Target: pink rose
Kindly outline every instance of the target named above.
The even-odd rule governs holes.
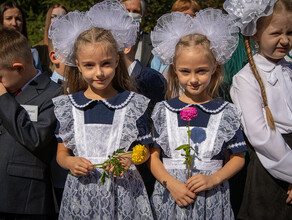
[[[190,121],[195,117],[197,116],[197,111],[195,107],[187,107],[180,111],[181,119],[182,119],[186,121]]]

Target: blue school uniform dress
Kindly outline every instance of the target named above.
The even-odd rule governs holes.
[[[83,91],[70,95],[64,95],[53,99],[55,107],[55,114],[58,120],[59,126],[57,134],[58,139],[77,156],[86,158],[93,164],[100,164],[107,160],[109,155],[112,155],[113,151],[124,147],[127,151],[131,149],[135,143],[148,144],[152,142],[147,118],[145,114],[149,99],[133,92],[125,91],[118,92],[114,97],[106,100],[92,100],[85,97]],[[95,169],[84,176],[76,177],[72,175],[68,175],[66,180],[60,212],[59,219],[153,219],[152,215],[150,205],[145,187],[141,177],[135,166],[131,165],[127,172],[120,178],[111,177],[105,181],[104,186],[100,182],[100,178],[102,173],[102,169]]]
[[[190,121],[191,137],[190,143],[198,153],[197,156],[194,152],[194,157],[190,172],[190,177],[199,174],[210,175],[221,169],[224,164],[226,150],[231,154],[247,151],[240,125],[240,113],[234,105],[220,99],[214,99],[211,101],[203,104],[193,105],[182,102],[177,96],[176,98],[158,103],[155,107],[152,115],[155,131],[155,136],[154,147],[160,147],[162,150],[162,161],[167,171],[175,178],[184,183],[187,181],[187,167],[184,163],[185,158],[180,155],[185,152],[182,150],[175,150],[175,148],[188,143],[187,126],[188,122],[181,119],[180,115],[180,111],[186,107],[192,106],[196,108],[197,112],[197,117]],[[157,181],[151,199],[151,203],[153,214],[155,219],[234,219],[234,217],[230,202],[229,186],[228,181],[224,182],[210,190],[200,192],[197,195],[194,203],[182,208],[178,206],[168,190],[162,184]]]

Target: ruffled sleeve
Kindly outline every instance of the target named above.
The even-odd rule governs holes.
[[[244,139],[242,130],[240,127],[236,132],[232,139],[226,143],[229,154],[234,154],[243,152],[247,151],[247,147]]]
[[[240,110],[233,104],[229,103],[225,107],[220,124],[217,136],[216,141],[218,145],[216,146],[223,146],[225,143],[230,154],[238,153],[242,152],[247,151],[246,144],[243,137],[243,132],[242,134],[240,119],[241,114]]]
[[[166,109],[165,104],[164,106],[163,102],[160,102],[155,105],[155,106],[151,117],[153,121],[154,131],[154,147],[161,148],[166,156],[171,157],[171,153],[169,147],[169,141],[167,129],[166,112],[165,114]]]
[[[63,95],[58,97],[57,97],[52,100],[54,105],[55,105],[54,112],[56,117],[58,121],[58,125],[56,131],[56,136],[59,142],[64,143],[65,147],[66,147],[72,150],[75,148],[75,143],[74,124],[74,120],[72,110],[72,105],[67,95]]]
[[[127,148],[127,146],[131,146],[134,142],[138,141],[142,144],[147,144],[152,143],[152,138],[150,132],[148,119],[145,113],[147,108],[150,101],[151,100],[142,95],[135,93],[128,105],[128,108],[126,113],[123,127],[123,131],[121,137],[121,146]]]

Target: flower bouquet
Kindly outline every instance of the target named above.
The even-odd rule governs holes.
[[[123,156],[128,154],[132,154],[131,158],[134,164],[137,164],[141,162],[145,159],[146,155],[146,149],[144,145],[138,144],[133,149],[133,151],[125,152],[125,148],[121,148],[113,152],[114,153],[110,156],[107,157],[110,158],[101,164],[95,164],[93,165],[94,167],[103,169],[103,172],[101,176],[100,181],[103,185],[105,182],[105,178],[110,178],[110,172],[105,168],[109,167],[113,167],[113,172],[112,172],[115,176],[119,176],[122,172],[126,171],[123,164],[121,164],[120,159]]]

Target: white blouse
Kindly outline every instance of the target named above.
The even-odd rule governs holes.
[[[269,61],[258,53],[254,57],[255,63],[264,84],[269,107],[272,113],[276,127],[275,132],[269,127],[266,119],[266,115],[260,89],[259,85],[253,74],[249,64],[248,64],[233,77],[233,81],[230,92],[233,101],[242,111],[242,125],[247,138],[255,149],[258,156],[261,162],[268,172],[276,178],[292,183],[292,151],[283,138],[281,134],[285,134],[292,133],[292,69],[292,65],[283,59],[276,64]]]

